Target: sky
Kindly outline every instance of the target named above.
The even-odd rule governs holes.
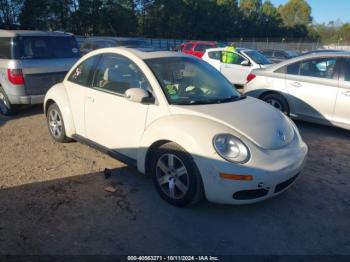
[[[330,21],[336,21],[338,18],[344,22],[350,22],[350,0],[306,0],[312,9],[312,15],[314,19],[314,22],[319,23],[327,23]],[[276,7],[281,4],[285,4],[289,0],[270,0]]]

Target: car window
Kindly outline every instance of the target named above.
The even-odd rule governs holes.
[[[161,86],[163,91],[167,98],[170,104],[183,105],[208,104],[230,102],[240,99],[241,97],[239,93],[223,75],[213,67],[202,60],[188,57],[165,57],[145,60],[155,75]]]
[[[192,44],[186,44],[183,49],[183,50],[187,51],[192,49],[194,45]]]
[[[287,55],[283,52],[279,51],[275,51],[274,53],[274,57],[277,58],[285,58],[286,56]]]
[[[262,54],[268,57],[272,57],[273,52],[271,51],[261,51]]]
[[[95,73],[94,82],[93,86],[98,89],[115,93],[120,95],[124,95],[126,90],[133,88],[144,88],[147,92],[151,90],[150,86],[146,78],[142,72],[137,65],[130,60],[122,56],[115,54],[105,54],[99,62]]]
[[[76,41],[74,37],[64,36],[21,36],[16,39],[17,51],[16,57],[19,59],[40,59],[63,58],[76,58],[80,56],[78,46]]]
[[[212,46],[207,44],[197,44],[194,50],[194,51],[201,52],[205,52],[207,48],[208,49],[213,47]]]
[[[227,64],[241,65],[242,62],[246,60],[246,59],[234,52],[226,51],[222,51],[222,57],[221,59],[222,63]]]
[[[92,47],[92,43],[91,42],[87,42],[82,45],[82,49],[91,49]]]
[[[315,77],[332,79],[334,75],[336,66],[336,58],[321,58],[317,59],[309,60],[301,62],[300,61],[300,65],[299,74],[303,76]]]
[[[94,56],[92,57],[87,59],[77,66],[72,72],[68,79],[71,82],[81,85],[86,86],[90,86],[91,78],[92,78],[93,70],[95,64],[98,58],[98,56]]]
[[[208,52],[209,59],[210,58],[216,60],[221,60],[221,51],[210,51],[212,52]]]
[[[286,73],[292,75],[299,75],[300,63],[294,63],[292,64],[287,66],[287,68]]]
[[[11,38],[0,38],[0,59],[11,59]]]
[[[349,81],[350,83],[350,59],[346,59],[345,70],[345,77],[344,75],[345,81]]]
[[[245,54],[249,57],[256,63],[261,65],[265,65],[272,64],[272,62],[265,56],[259,52],[254,50],[250,51],[245,51]]]

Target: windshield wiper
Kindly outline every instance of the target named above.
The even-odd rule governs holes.
[[[235,95],[227,98],[202,100],[197,101],[193,100],[189,101],[190,102],[185,102],[171,103],[174,105],[202,105],[213,104],[217,104],[231,102],[241,100],[246,98],[246,96],[244,95],[237,96]]]
[[[236,101],[244,99],[247,96],[243,95],[237,96],[236,95],[226,98],[211,100],[212,103],[224,103]]]

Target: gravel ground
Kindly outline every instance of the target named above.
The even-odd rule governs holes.
[[[0,254],[201,254],[306,254],[315,255],[350,254],[350,131],[297,122],[303,137],[310,149],[309,158],[303,174],[291,189],[277,197],[259,204],[244,206],[228,206],[212,204],[205,201],[194,207],[181,209],[170,206],[160,199],[154,189],[150,179],[140,174],[134,169],[79,143],[55,144],[49,136],[41,107],[33,107],[14,118],[0,117]],[[112,176],[107,181],[103,175],[104,168],[112,168]],[[107,185],[116,188],[115,193],[105,192]]]

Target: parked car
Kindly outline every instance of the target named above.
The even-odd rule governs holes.
[[[307,51],[303,53],[299,54],[302,55],[306,55],[318,53],[324,53],[339,52],[343,52],[342,50],[326,49],[318,49],[320,50],[315,50]]]
[[[184,53],[195,56],[201,59],[207,49],[212,48],[218,47],[217,46],[216,42],[211,42],[195,41],[191,41],[183,44],[183,46],[181,50]]]
[[[249,49],[237,48],[234,53],[237,55],[237,59],[231,63],[224,63],[222,57],[222,52],[231,52],[224,48],[216,48],[212,49],[207,49],[202,59],[210,64],[223,74],[230,82],[238,87],[242,87],[247,81],[247,77],[253,69],[264,68],[273,64],[267,58],[256,50]]]
[[[262,99],[264,101],[271,104],[280,110],[293,117],[307,121],[336,126],[350,129],[350,53],[340,52],[335,53],[322,53],[303,56],[278,64],[264,70],[255,70],[248,78],[250,80],[244,89],[245,94]]]
[[[278,50],[270,49],[267,49],[259,51],[264,55],[271,61],[274,63],[278,63],[285,60],[293,58],[299,56],[299,54],[297,51],[291,50]]]
[[[173,205],[182,206],[195,202],[200,198],[203,192],[209,201],[221,203],[240,204],[257,202],[274,196],[287,189],[295,180],[302,169],[307,152],[307,146],[302,140],[296,127],[290,119],[276,109],[257,99],[243,96],[236,91],[224,76],[204,61],[180,53],[168,51],[156,52],[149,52],[125,48],[112,48],[93,51],[81,59],[67,75],[63,82],[55,85],[47,93],[44,106],[50,133],[55,141],[63,142],[71,138],[88,144],[108,153],[112,156],[138,168],[140,172],[152,176],[155,186],[161,197]]]
[[[43,102],[47,90],[56,83],[61,82],[70,68],[80,57],[77,43],[73,35],[64,33],[21,30],[0,30],[0,113],[6,115],[14,114],[20,105],[27,104],[38,104]]]
[[[152,48],[152,47],[149,42],[145,39],[134,38],[108,37],[89,37],[91,38],[86,38],[84,42],[82,43],[80,51],[84,55],[94,50],[102,48],[115,47],[119,47],[140,48]]]

